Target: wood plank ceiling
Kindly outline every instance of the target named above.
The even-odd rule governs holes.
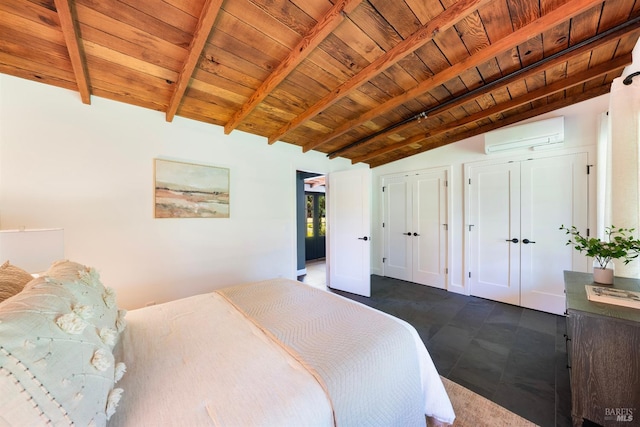
[[[226,133],[240,130],[263,136],[270,143],[281,141],[326,153],[331,157],[340,156],[375,167],[607,93],[612,82],[631,61],[631,52],[640,34],[640,0],[125,0],[3,0],[0,4],[0,72],[80,92],[79,102],[90,103],[93,95],[161,111],[170,122],[176,115],[224,127]]]

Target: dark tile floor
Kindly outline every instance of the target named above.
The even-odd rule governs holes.
[[[541,426],[570,426],[570,392],[565,341],[566,325],[564,317],[474,297],[465,296],[426,286],[374,275],[372,279],[372,297],[366,298],[338,291],[335,292],[408,321],[416,328],[426,345],[440,374]]]

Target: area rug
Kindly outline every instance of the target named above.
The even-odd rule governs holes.
[[[456,417],[453,427],[468,427],[489,426],[494,427],[535,426],[537,425],[502,407],[456,383],[449,380],[447,378],[441,377],[446,390],[450,398]]]

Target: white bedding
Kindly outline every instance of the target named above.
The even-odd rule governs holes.
[[[217,293],[209,293],[129,312],[127,316],[128,328],[122,333],[119,351],[116,358],[125,362],[129,371],[118,384],[124,391],[122,399],[109,424],[113,426],[200,426],[215,425],[238,426],[303,426],[307,425],[330,426],[335,425],[332,404],[323,387],[308,369]],[[410,330],[418,353],[425,414],[447,423],[453,423],[454,413],[439,376],[425,347],[414,328],[399,319],[394,318]]]
[[[311,425],[326,426],[332,424],[332,412],[323,390],[299,363],[268,338],[217,294],[211,293],[129,312],[127,316],[128,327],[121,338],[122,358],[129,370],[119,384],[126,392],[109,424],[116,426],[175,426],[240,425],[270,426],[281,425],[285,421],[290,425]]]

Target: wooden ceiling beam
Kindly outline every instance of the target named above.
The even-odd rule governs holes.
[[[394,144],[389,145],[361,156],[352,158],[352,163],[362,162],[373,158],[396,150],[425,139],[434,137],[474,122],[489,118],[542,98],[549,96],[575,86],[586,82],[595,78],[623,68],[632,62],[631,53],[604,63],[580,73],[540,88],[522,96],[471,115],[462,119],[446,124],[432,131],[412,137]],[[505,122],[499,121],[501,126],[506,126]]]
[[[567,62],[584,54],[619,39],[624,36],[640,31],[636,25],[623,25],[617,30],[608,32],[604,36],[600,34],[593,37],[580,45],[572,46],[549,57],[541,60],[524,69],[519,70],[504,77],[433,108],[426,111],[422,118],[407,122],[396,126],[392,126],[385,130],[375,134],[368,139],[364,138],[361,143],[355,142],[335,150],[329,154],[329,158],[334,158],[365,144],[371,144],[388,136],[417,125],[421,121],[463,105],[488,94],[498,89],[506,87],[516,82],[530,77]]]
[[[317,23],[309,32],[291,51],[287,56],[240,108],[233,115],[229,121],[225,124],[224,130],[227,135],[240,124],[239,123],[283,81],[324,39],[336,29],[344,19],[345,15],[353,11],[363,0],[338,0],[331,8]]]
[[[499,54],[517,46],[555,26],[596,5],[601,4],[602,0],[570,0],[550,12],[518,30],[471,55],[463,60],[424,80],[415,87],[396,97],[337,127],[335,131],[322,140],[308,143],[303,146],[303,151],[305,152],[318,147],[332,140],[354,128],[403,104],[456,77],[463,72],[476,67],[495,57]]]
[[[481,86],[478,91],[470,92],[452,100],[451,102],[441,106],[437,106],[429,110],[427,115],[419,119],[404,123],[398,126],[388,128],[387,130],[375,134],[375,136],[365,140],[362,144],[352,145],[348,145],[343,148],[338,149],[331,153],[329,157],[333,158],[337,157],[334,153],[339,156],[365,144],[370,144],[414,126],[420,122],[443,112],[463,105],[473,100],[489,94],[497,89],[504,88],[514,83],[545,71],[556,66],[569,61],[587,52],[595,49],[625,34],[630,32],[629,27],[615,32],[606,37],[584,45],[576,49],[569,53],[558,56],[549,61],[539,61],[541,63],[521,73],[514,73],[501,80],[499,85]],[[637,31],[634,28],[630,31]]]
[[[586,91],[574,97],[566,98],[501,120],[501,121],[485,125],[475,129],[459,133],[446,138],[446,140],[435,141],[428,144],[423,144],[422,148],[418,149],[410,155],[414,155],[450,144],[481,134],[509,125],[513,124],[535,117],[599,96],[609,93],[611,88],[611,83]],[[390,158],[375,162],[368,162],[371,168],[377,167],[394,161],[407,156],[405,153],[395,158]]]
[[[201,14],[188,49],[188,54],[176,81],[175,87],[166,111],[166,121],[171,123],[181,102],[195,68],[198,62],[199,58],[217,17],[222,4],[223,0],[205,0]]]
[[[333,104],[357,88],[430,41],[439,33],[452,27],[471,13],[492,0],[458,0],[456,3],[431,20],[410,36],[379,57],[355,75],[331,91],[316,103],[268,138],[269,145],[274,143],[288,133]]]
[[[54,0],[55,5],[71,63],[77,86],[83,103],[87,104],[91,104],[91,93],[86,65],[82,53],[81,45],[77,29],[71,8],[69,4],[68,0]]]

